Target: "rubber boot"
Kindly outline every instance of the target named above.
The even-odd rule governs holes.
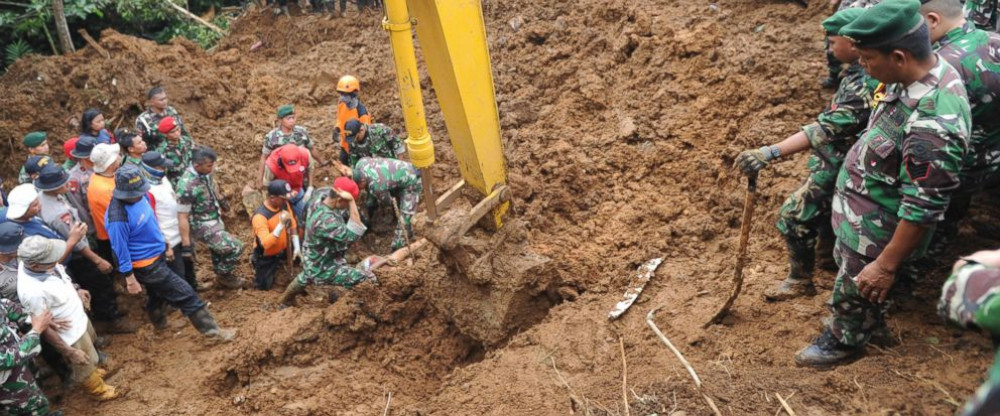
[[[816,368],[829,368],[835,366],[849,363],[861,357],[864,352],[864,347],[856,347],[845,345],[839,342],[829,329],[825,329],[823,333],[813,341],[813,343],[799,351],[795,356],[795,361],[798,366],[804,366]]]
[[[231,273],[216,273],[216,280],[223,288],[228,289],[238,289],[242,288],[245,282],[243,278],[236,276]]]
[[[162,304],[157,307],[150,310],[147,310],[147,314],[155,329],[161,330],[167,328],[167,308],[166,304]]]
[[[104,379],[98,371],[94,371],[82,384],[85,390],[97,401],[107,401],[115,399],[121,396],[120,391],[113,386],[105,384]]]
[[[236,332],[234,329],[220,328],[215,320],[206,308],[201,308],[188,317],[195,328],[201,333],[208,337],[218,338],[224,341],[230,341],[235,338]]]
[[[305,286],[300,283],[297,279],[293,279],[286,288],[286,289],[278,301],[279,305],[288,306],[295,306],[295,297],[300,294],[305,294]]]
[[[789,275],[776,287],[765,290],[764,295],[767,301],[781,301],[804,296],[812,296],[817,293],[812,280],[815,263],[815,239],[802,239],[786,236],[786,242],[789,258]]]

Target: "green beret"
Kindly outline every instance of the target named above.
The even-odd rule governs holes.
[[[36,132],[32,132],[28,134],[23,138],[23,142],[24,146],[30,149],[38,146],[46,140],[47,134],[44,132],[38,131]]]
[[[856,19],[861,15],[865,13],[866,9],[862,8],[849,8],[840,11],[828,18],[824,20],[821,24],[828,36],[835,36],[839,35],[842,28]]]
[[[852,22],[841,28],[840,35],[855,41],[857,47],[872,47],[896,41],[914,32],[923,25],[923,18],[919,12],[920,6],[920,0],[885,0],[865,11]]]
[[[278,106],[277,113],[277,117],[279,118],[283,118],[293,114],[294,113],[294,109],[293,105],[289,104],[287,104],[279,107]]]

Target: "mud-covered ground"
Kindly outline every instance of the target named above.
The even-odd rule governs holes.
[[[136,335],[113,336],[111,383],[132,389],[125,399],[97,405],[79,392],[69,392],[60,404],[69,414],[230,415],[367,415],[388,413],[398,415],[624,415],[621,342],[629,371],[625,392],[632,414],[706,414],[710,412],[680,364],[645,324],[646,312],[659,307],[655,322],[689,359],[723,414],[776,414],[779,393],[798,414],[950,414],[981,381],[993,352],[986,337],[947,329],[933,312],[944,270],[928,271],[914,298],[902,300],[888,320],[895,340],[881,343],[859,362],[827,372],[796,368],[791,356],[818,332],[834,276],[820,272],[820,296],[778,304],[764,303],[760,293],[786,273],[783,244],[773,227],[777,207],[803,177],[804,157],[775,165],[762,175],[744,293],[723,325],[701,328],[729,291],[745,184],[728,168],[739,150],[779,140],[811,120],[829,96],[815,82],[824,74],[820,22],[829,12],[820,0],[806,10],[784,1],[721,0],[717,3],[661,0],[484,1],[504,141],[514,198],[511,224],[496,236],[476,229],[465,243],[476,253],[504,264],[504,272],[476,280],[450,272],[434,247],[421,249],[413,266],[383,269],[378,287],[362,286],[330,306],[315,288],[297,307],[278,311],[273,305],[280,292],[205,292],[220,323],[240,329],[232,344],[206,343],[177,312],[171,316],[170,330],[156,333],[143,317],[140,299],[122,295],[132,317],[145,323]],[[163,84],[198,143],[211,145],[224,156],[218,172],[225,194],[235,202],[243,185],[255,176],[262,136],[273,127],[275,107],[293,102],[324,158],[334,157],[331,139],[337,77],[350,72],[362,79],[362,98],[376,120],[403,129],[388,40],[375,15],[330,20],[309,15],[275,19],[271,14],[249,13],[236,22],[230,35],[210,54],[187,42],[159,45],[106,31],[100,41],[110,59],[87,47],[71,56],[23,59],[0,79],[0,146],[10,153],[0,168],[8,190],[23,158],[18,138],[27,130],[49,130],[54,150],[71,132],[67,119],[94,105],[105,110],[112,126],[129,125],[142,108],[146,89]],[[425,100],[438,157],[432,173],[441,191],[459,178],[430,81],[424,76]],[[655,256],[666,259],[636,305],[619,321],[606,320],[639,264]],[[967,225],[951,256],[995,245]],[[249,243],[248,218],[237,212],[226,214],[228,228]],[[485,336],[477,324],[502,325],[503,336]],[[384,252],[385,239],[366,239],[365,251]],[[537,267],[518,269],[518,258],[537,262]],[[201,266],[200,278],[210,279],[210,268]],[[249,264],[239,270],[250,278]]]

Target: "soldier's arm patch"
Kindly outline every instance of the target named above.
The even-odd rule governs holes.
[[[907,155],[905,159],[905,171],[911,182],[921,181],[927,179],[930,175],[932,163],[925,161],[920,161],[913,155]]]

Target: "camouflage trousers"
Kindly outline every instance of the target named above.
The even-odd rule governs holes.
[[[838,174],[848,150],[845,146],[826,145],[811,151],[807,164],[809,174],[803,184],[797,189],[791,193],[780,208],[776,225],[782,235],[802,241],[812,242],[808,246],[813,248],[816,239],[822,229],[829,227],[831,212],[831,205]]]
[[[977,328],[990,332],[996,345],[1000,339],[1000,281],[1000,269],[987,267],[977,263],[968,263],[954,271],[943,286],[942,295],[938,305],[939,315],[951,322],[967,329]],[[978,389],[961,411],[961,415],[985,415],[1000,414],[1000,351],[998,351],[986,382]]]
[[[49,413],[49,401],[37,384],[34,375],[27,364],[10,369],[10,376],[0,386],[0,414],[22,416],[43,416]]]
[[[369,211],[373,210],[377,206],[389,207],[391,210],[393,205],[393,200],[397,201],[402,221],[397,220],[393,239],[390,250],[394,251],[405,246],[408,238],[413,239],[412,218],[417,212],[419,201],[423,190],[421,181],[402,189],[396,190],[389,192],[379,193],[368,199]]]
[[[829,326],[832,333],[841,343],[852,346],[863,346],[869,341],[873,333],[885,325],[884,314],[891,303],[887,301],[881,304],[873,303],[862,297],[854,279],[859,275],[863,268],[875,260],[855,252],[838,241],[834,251],[834,257],[839,268],[835,281],[828,307],[832,315]],[[890,290],[890,297],[898,288],[895,284]]]
[[[195,238],[199,241],[207,245],[211,253],[213,265],[213,269],[216,274],[225,275],[231,274],[237,266],[243,251],[243,244],[225,230],[224,223],[220,220],[216,220],[202,223],[192,223],[192,230]]]
[[[329,263],[316,266],[304,264],[303,270],[297,277],[297,281],[304,286],[309,284],[322,285],[334,285],[343,286],[349,288],[354,286],[367,280],[374,280],[374,274],[370,272],[355,268],[348,265],[344,259],[331,259]]]

